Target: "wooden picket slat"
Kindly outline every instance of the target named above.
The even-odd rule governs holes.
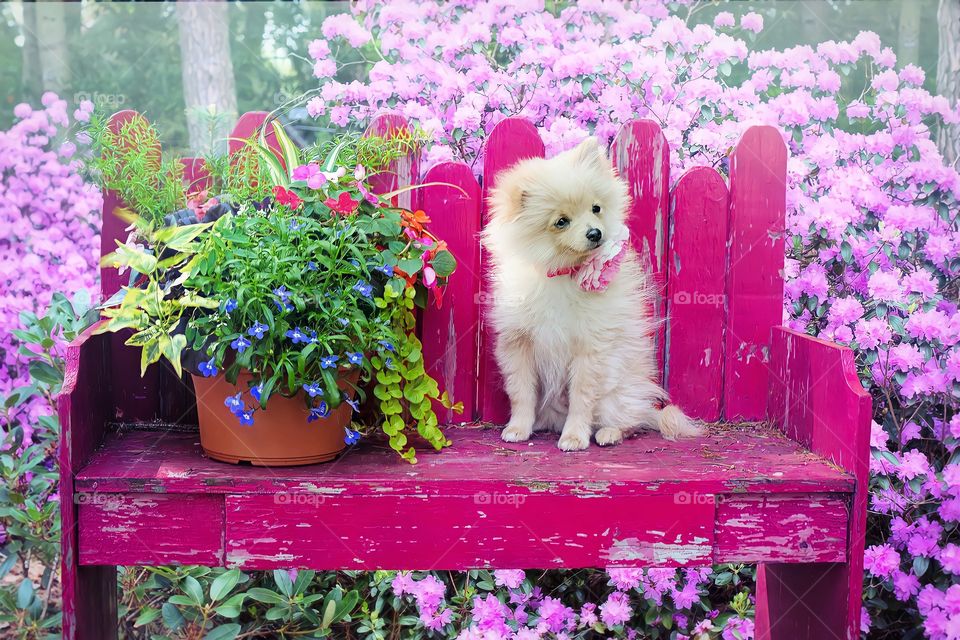
[[[745,132],[730,158],[729,250],[727,284],[728,318],[727,322],[724,373],[724,412],[726,420],[759,420],[764,416],[765,398],[757,390],[768,388],[771,330],[782,322],[786,169],[786,148],[780,133],[771,126],[754,126]]]
[[[188,194],[201,191],[209,187],[210,181],[210,177],[203,158],[184,158],[180,160],[183,167],[183,177],[187,190]],[[210,198],[218,194],[209,194]]]
[[[477,356],[479,333],[479,304],[480,258],[479,244],[481,189],[470,168],[462,162],[445,162],[431,168],[423,179],[425,184],[436,182],[455,186],[428,186],[421,189],[421,197],[424,209],[431,219],[430,230],[446,242],[457,261],[456,271],[452,274],[443,293],[442,307],[438,308],[431,301],[423,312],[421,323],[424,360],[428,371],[448,393],[453,400],[463,402],[464,410],[459,415],[450,410],[436,407],[441,424],[471,421],[475,416],[477,381]]]
[[[628,183],[631,205],[628,222],[634,249],[641,258],[641,263],[650,269],[657,292],[653,312],[659,320],[665,317],[664,293],[666,286],[666,256],[669,204],[669,146],[660,128],[654,121],[647,119],[638,119],[623,125],[614,140],[611,149],[612,160],[622,179]],[[657,333],[657,355],[661,376],[664,368],[664,328],[662,324]]]
[[[670,240],[667,254],[668,284],[666,296],[667,324],[666,329],[664,382],[672,401],[680,406],[689,416],[708,421],[716,421],[720,417],[723,383],[724,328],[726,315],[725,286],[728,192],[724,179],[711,167],[696,167],[683,174],[673,189],[670,220]]]
[[[419,163],[420,159],[419,152],[415,152],[393,162],[389,170],[380,173],[369,177],[369,182],[375,193],[386,193],[402,187],[417,183],[420,173]],[[375,117],[365,131],[364,136],[373,136],[390,137],[398,133],[409,130],[409,123],[402,115],[391,113],[385,113]],[[419,190],[412,190],[403,193],[393,199],[393,205],[413,210],[420,208],[420,195]]]
[[[245,141],[259,136],[259,132],[270,113],[261,111],[250,111],[241,115],[231,133],[228,142],[228,153],[232,156],[245,146]],[[281,163],[284,163],[272,125],[266,131],[265,139],[268,146],[274,151]]]
[[[488,200],[490,192],[496,185],[497,175],[524,159],[544,156],[545,150],[544,145],[534,125],[524,118],[510,116],[496,125],[485,141],[483,179],[483,223],[488,221]],[[486,261],[481,253],[481,299],[483,303],[481,310],[481,328],[479,352],[478,420],[505,425],[509,419],[509,403],[494,356],[494,337],[489,326],[482,317],[491,304],[486,295],[488,278]]]

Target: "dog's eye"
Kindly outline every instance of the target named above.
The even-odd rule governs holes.
[[[569,219],[565,217],[561,217],[555,222],[555,227],[561,229],[566,228],[569,224]]]
[[[597,214],[599,214],[601,211],[601,207],[598,205],[593,205],[592,209],[592,213]]]

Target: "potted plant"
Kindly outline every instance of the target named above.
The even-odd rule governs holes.
[[[114,171],[117,155],[141,153],[119,132],[95,128],[101,154],[92,164],[106,187],[118,190],[130,206],[131,236],[103,261],[131,272],[130,284],[104,305],[105,321],[97,331],[133,331],[126,344],[142,347],[142,369],[165,357],[179,374],[184,367],[194,376],[202,446],[209,456],[229,462],[248,461],[261,465],[304,464],[332,459],[366,429],[352,419],[370,388],[377,402],[380,426],[403,459],[416,461],[407,436],[413,430],[438,450],[449,443],[438,427],[433,401],[454,406],[424,369],[421,344],[415,334],[415,309],[432,295],[439,305],[442,288],[456,262],[441,240],[427,231],[427,214],[390,206],[390,193],[381,198],[370,192],[365,176],[382,169],[417,143],[416,134],[385,139],[345,136],[326,146],[297,150],[279,125],[272,123],[282,152],[282,162],[260,141],[247,141],[247,150],[231,162],[208,158],[215,198],[183,192],[162,201],[176,212],[138,209],[140,191],[152,205],[158,193],[178,193],[168,185],[153,190],[129,183],[151,178],[128,171]]]

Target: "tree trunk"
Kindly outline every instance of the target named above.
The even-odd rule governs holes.
[[[944,97],[955,107],[960,99],[960,0],[940,0],[938,11],[939,48],[938,53],[937,84],[937,92]],[[960,154],[960,124],[943,124],[940,128],[938,136],[938,145],[945,162],[950,165],[956,164]]]
[[[181,48],[181,63],[188,127],[190,150],[197,157],[210,152],[225,153],[227,145],[226,139],[237,119],[237,99],[230,47],[228,8],[225,2],[181,2],[176,2]]]
[[[39,100],[41,91],[40,82],[41,75],[37,35],[36,8],[36,3],[20,3],[23,10],[23,20],[21,28],[24,39],[22,50],[21,84],[24,96],[28,102],[34,103]]]
[[[41,90],[62,93],[69,84],[70,70],[67,62],[69,55],[67,48],[65,14],[64,4],[60,2],[37,2],[34,7],[36,24],[36,39],[40,69]]]
[[[900,8],[898,35],[897,58],[899,66],[910,64],[918,65],[919,61],[919,46],[922,3],[915,1],[902,2]]]

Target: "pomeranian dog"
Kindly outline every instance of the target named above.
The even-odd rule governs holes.
[[[527,441],[535,430],[559,431],[559,448],[566,451],[586,449],[592,436],[598,445],[615,445],[635,429],[653,429],[669,439],[700,434],[700,427],[669,402],[666,391],[658,384],[654,337],[657,324],[650,314],[653,291],[649,280],[630,245],[626,219],[629,201],[627,185],[619,179],[595,138],[589,138],[575,148],[549,159],[528,159],[499,175],[489,200],[491,217],[483,233],[482,243],[491,256],[490,283],[494,301],[487,314],[496,334],[496,356],[511,405],[511,417],[501,436],[508,442]]]

